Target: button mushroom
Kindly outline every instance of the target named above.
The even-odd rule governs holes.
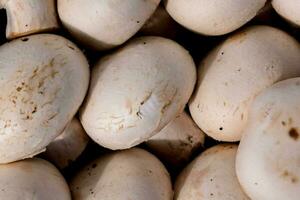
[[[88,135],[99,144],[110,149],[123,149],[132,147],[145,141],[158,132],[179,114],[182,112],[193,90],[196,78],[196,69],[192,58],[186,50],[176,43],[171,40],[158,37],[141,37],[132,41],[119,50],[108,56],[101,59],[93,69],[90,89],[80,114],[81,121]]]
[[[248,118],[248,110],[254,98],[264,89],[276,82],[289,78],[300,76],[300,45],[296,40],[284,32],[278,29],[266,26],[254,26],[235,34],[221,44],[206,57],[202,63],[198,75],[198,85],[189,106],[193,118],[200,128],[210,136],[217,140],[226,141],[239,141]]]
[[[105,50],[120,45],[126,41],[136,33],[153,13],[161,0],[101,0],[103,1],[95,0],[74,0],[70,1],[62,0],[58,0],[58,10],[59,16],[63,24],[76,39],[86,45],[98,50]]]
[[[272,5],[276,12],[285,19],[293,24],[297,26],[300,26],[300,0],[272,0]]]
[[[205,135],[192,120],[189,115],[184,112],[163,128],[160,132],[149,139],[146,143],[150,150],[156,154],[161,159],[168,162],[172,167],[177,166],[177,167],[181,166],[187,162],[190,158],[194,152],[204,145],[204,141]]]
[[[77,118],[73,118],[73,119],[68,125],[62,134],[61,134],[52,141],[47,147],[47,149],[44,155],[47,159],[48,160],[55,164],[58,168],[63,169],[69,166],[69,164],[77,159],[85,149],[88,143],[89,139],[79,121]]]
[[[233,31],[244,25],[254,17],[256,16],[260,9],[264,7],[266,0],[200,0],[164,0],[166,9],[173,18],[177,22],[187,28],[197,33],[208,35],[222,35]]]
[[[0,59],[1,63],[0,76],[0,163],[6,163],[34,156],[44,150],[47,145],[56,137],[61,134],[66,126],[71,120],[77,111],[82,102],[87,90],[89,81],[89,67],[86,59],[79,49],[72,43],[60,36],[48,34],[40,34],[14,40],[1,46],[0,49]]]
[[[141,149],[133,148],[133,149],[116,152],[106,155],[95,160],[80,171],[73,179],[70,184],[72,196],[74,200],[100,199],[103,200],[118,200],[122,199],[143,200],[171,200],[173,195],[171,181],[168,172],[160,161],[155,157],[149,153]]]
[[[249,121],[238,149],[236,164],[237,176],[242,186],[251,199],[260,200],[264,200],[268,199],[277,200],[287,199],[292,200],[298,200],[300,195],[300,123],[299,112],[300,108],[299,104],[300,100],[300,78],[292,78],[278,83],[265,90],[256,98],[251,107],[249,117]]]
[[[9,40],[17,37],[28,35],[34,33],[43,32],[55,29],[59,27],[57,20],[56,8],[54,0],[0,0],[0,8],[5,8],[7,15],[7,19],[6,36]]]
[[[250,200],[246,195],[242,189],[240,185],[236,176],[235,169],[235,162],[237,149],[237,145],[219,145],[211,148],[207,150],[199,156],[191,163],[187,166],[179,176],[176,181],[175,186],[175,200],[196,200],[203,199],[226,200]]]
[[[7,200],[34,200],[32,199],[41,200],[71,200],[70,192],[68,186],[63,177],[57,169],[47,161],[41,159],[33,158],[8,164],[0,165],[0,199]]]

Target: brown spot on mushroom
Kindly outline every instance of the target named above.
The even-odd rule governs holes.
[[[97,166],[97,164],[95,162],[93,165],[92,163],[92,168],[96,168]]]
[[[299,134],[296,128],[291,128],[289,131],[289,135],[292,139],[297,140],[298,140],[299,136]]]
[[[280,123],[284,126],[286,126],[286,122],[284,121],[283,121]]]
[[[223,127],[220,127],[219,130],[222,131],[223,129]]]
[[[241,120],[245,119],[244,118],[244,114],[242,112],[241,116]]]
[[[25,42],[29,40],[29,38],[22,38],[21,41]]]

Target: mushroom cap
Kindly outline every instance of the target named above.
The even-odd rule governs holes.
[[[46,159],[50,161],[55,164],[58,168],[63,169],[69,166],[69,164],[77,159],[82,153],[85,149],[88,143],[89,139],[80,122],[77,118],[73,118],[72,120],[67,126],[62,134],[61,134],[57,137],[48,145],[45,153]]]
[[[62,0],[58,0],[58,10],[59,16],[63,24],[76,39],[86,45],[98,50],[105,50],[119,45],[123,43],[133,36],[143,25],[154,12],[161,0],[111,0],[107,1],[91,0],[74,0],[70,1]]]
[[[173,195],[171,181],[168,172],[160,161],[151,154],[144,150],[136,148],[115,152],[101,157],[92,162],[80,171],[73,179],[70,184],[72,196],[74,200],[90,200],[94,199],[109,200],[131,199],[148,200],[171,200]]]
[[[86,59],[79,49],[72,43],[60,36],[48,34],[40,34],[14,40],[1,46],[0,51],[1,68],[0,75],[0,163],[6,163],[34,156],[39,153],[55,138],[62,133],[67,124],[69,123],[77,111],[83,100],[87,90],[89,81],[89,67]]]
[[[175,200],[194,200],[203,199],[226,200],[250,200],[243,191],[240,185],[236,176],[235,169],[235,162],[237,149],[237,145],[217,145],[207,150],[199,156],[183,170],[177,179],[175,185]]]
[[[184,112],[178,116],[172,121],[168,124],[158,133],[149,139],[146,144],[150,149],[153,152],[160,158],[165,161],[169,162],[173,166],[179,166],[186,163],[190,158],[195,151],[202,147],[204,143],[205,135],[197,126],[186,112]]]
[[[300,136],[300,121],[299,112],[300,108],[299,104],[300,100],[300,78],[293,78],[278,83],[263,91],[255,100],[252,105],[250,110],[249,121],[238,149],[236,164],[237,176],[242,186],[251,199],[263,200],[267,199],[278,200],[286,199],[293,200],[298,200],[300,195]]]
[[[196,69],[192,58],[186,50],[175,42],[171,40],[159,37],[141,37],[132,41],[119,50],[108,56],[101,59],[93,69],[89,93],[81,110],[80,117],[83,126],[90,137],[99,144],[110,149],[123,149],[132,147],[145,141],[158,132],[179,114],[182,112],[193,90],[196,79]]]
[[[57,15],[56,11],[55,0],[44,0],[40,1],[34,0],[0,0],[0,7],[5,9],[7,14],[7,18],[6,37],[10,39],[35,33],[43,32],[55,29],[59,27],[57,19]]]
[[[276,12],[285,19],[295,25],[300,26],[300,11],[299,13],[300,7],[300,0],[272,0],[272,5]]]
[[[197,33],[208,35],[222,35],[233,31],[244,25],[254,17],[256,16],[260,9],[264,7],[266,0],[221,0],[223,1],[215,0],[188,0],[190,1],[182,0],[164,0],[166,9],[173,18],[177,22],[187,28]]]
[[[47,200],[71,200],[70,192],[68,186],[63,177],[60,173],[53,165],[46,161],[41,159],[34,158],[7,164],[0,165],[0,189],[0,199],[15,200],[21,200],[19,199],[27,200],[32,199]]]
[[[286,33],[278,29],[266,26],[252,26],[230,37],[209,54],[203,61],[198,72],[198,84],[189,105],[192,117],[201,129],[207,134],[217,140],[226,141],[236,141],[240,140],[248,118],[248,110],[253,100],[260,92],[274,83],[285,79],[300,76],[300,45],[296,40]]]

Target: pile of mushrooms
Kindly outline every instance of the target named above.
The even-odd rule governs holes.
[[[299,200],[300,190],[300,0],[189,0],[42,0],[0,0],[0,7],[5,15],[0,15],[0,54],[0,199],[11,200],[96,200],[122,200],[126,199],[151,200],[284,200]]]

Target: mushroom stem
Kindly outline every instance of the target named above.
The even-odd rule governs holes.
[[[11,39],[30,34],[35,33],[47,31],[55,29],[59,27],[57,20],[56,8],[54,0],[45,0],[41,1],[33,0],[25,0],[27,1],[21,0],[0,0],[0,7],[6,9],[7,16],[6,38]]]

